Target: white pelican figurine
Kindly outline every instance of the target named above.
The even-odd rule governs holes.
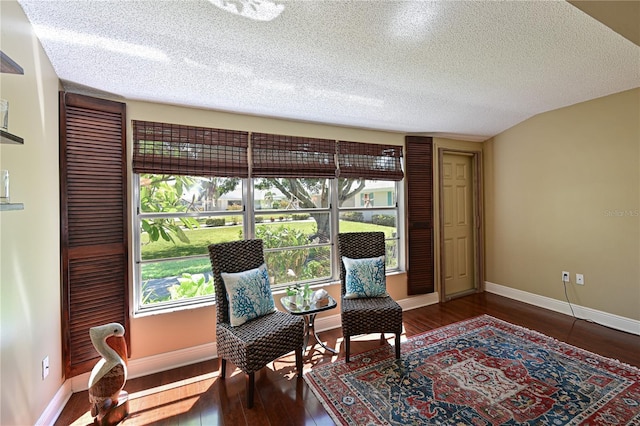
[[[123,337],[125,332],[124,327],[118,323],[110,323],[105,325],[90,328],[89,334],[93,345],[102,357],[92,370],[89,380],[89,399],[91,406],[91,415],[97,418],[98,423],[111,425],[116,424],[128,415],[128,394],[122,390],[125,384],[127,376],[126,356],[126,344]],[[117,412],[112,411],[121,406]],[[122,406],[123,400],[126,405]]]

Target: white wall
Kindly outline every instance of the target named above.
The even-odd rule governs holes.
[[[10,170],[10,193],[12,201],[24,203],[24,211],[0,211],[0,380],[1,384],[0,425],[29,425],[35,423],[63,383],[61,358],[59,221],[58,144],[58,114],[57,97],[59,81],[33,32],[18,2],[2,0],[0,4],[1,26],[0,49],[24,68],[24,75],[0,73],[0,96],[10,102],[9,131],[24,138],[24,146],[0,144],[0,168]],[[41,380],[41,360],[49,355],[50,373],[45,380]]]

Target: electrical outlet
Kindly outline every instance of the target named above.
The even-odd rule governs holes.
[[[576,284],[579,285],[584,285],[584,275],[582,274],[576,274]]]
[[[42,380],[43,380],[48,376],[49,372],[49,358],[47,355],[42,361]]]
[[[562,281],[566,283],[566,282],[570,282],[570,273],[566,271],[563,271],[562,274]]]

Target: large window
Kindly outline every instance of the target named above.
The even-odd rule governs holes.
[[[169,309],[191,304],[212,303],[214,290],[207,248],[209,244],[246,238],[261,238],[264,243],[266,261],[272,286],[276,289],[304,283],[327,283],[338,279],[334,241],[338,232],[382,230],[387,238],[387,269],[399,269],[398,181],[403,178],[400,166],[401,147],[387,146],[266,134],[237,132],[134,121],[134,189],[137,212],[135,225],[136,247],[135,288],[136,312]],[[252,158],[250,175],[248,158]]]

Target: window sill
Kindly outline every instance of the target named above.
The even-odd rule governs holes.
[[[160,307],[146,308],[132,313],[132,318],[141,318],[153,316],[178,312],[188,310],[204,308],[215,306],[215,300],[206,300],[208,301],[197,302],[175,306]]]

